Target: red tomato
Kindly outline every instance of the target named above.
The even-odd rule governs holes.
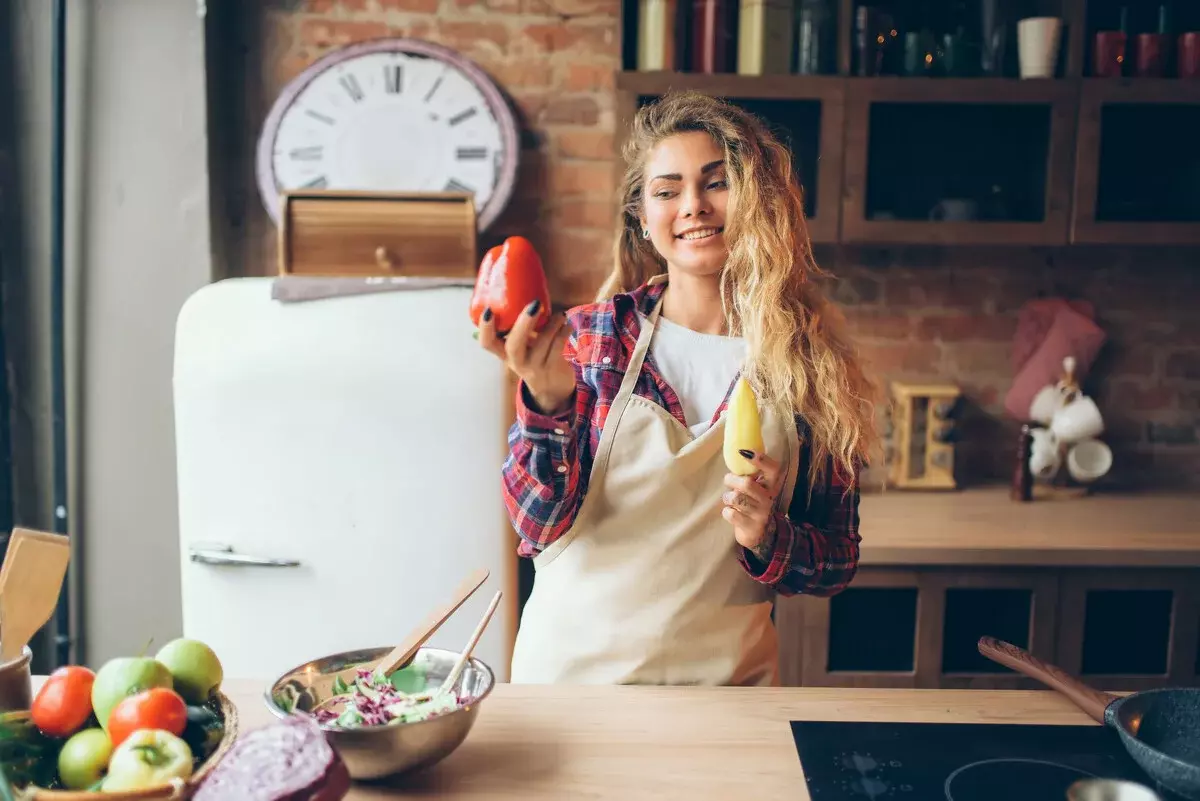
[[[125,739],[136,731],[147,729],[165,730],[177,736],[182,735],[187,722],[187,707],[181,696],[172,690],[164,688],[152,688],[124,698],[111,711],[108,722],[108,734],[114,748],[120,745]]]
[[[31,721],[44,733],[53,737],[67,737],[82,728],[92,714],[91,694],[95,675],[90,669],[82,666],[63,666],[49,675],[32,702],[31,709]]]
[[[503,334],[510,331],[526,308],[536,299],[541,302],[534,330],[540,330],[551,317],[551,302],[548,286],[541,259],[533,245],[524,237],[514,236],[506,239],[504,243],[489,250],[482,261],[470,305],[470,317],[477,328],[480,324],[484,310],[491,308],[497,333]]]

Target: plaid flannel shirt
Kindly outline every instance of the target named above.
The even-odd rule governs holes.
[[[516,420],[509,433],[510,454],[503,467],[504,500],[511,520],[520,537],[519,555],[531,558],[569,531],[588,489],[592,463],[609,409],[618,392],[641,329],[638,313],[648,316],[665,287],[661,284],[644,286],[606,302],[577,307],[568,314],[572,332],[564,352],[577,369],[575,404],[556,417],[541,414],[531,403],[522,384],[517,385]],[[848,493],[845,479],[831,462],[822,473],[824,480],[812,488],[811,499],[805,489],[811,453],[807,437],[802,437],[797,483],[787,515],[776,514],[777,537],[772,558],[764,566],[746,548],[739,549],[739,561],[750,576],[781,594],[835,595],[848,585],[856,573],[859,556],[858,481]],[[635,394],[660,405],[686,426],[682,406],[674,390],[665,382],[648,353],[634,389]],[[797,430],[807,432],[807,424],[797,415]],[[725,408],[726,400],[714,414],[714,422]]]

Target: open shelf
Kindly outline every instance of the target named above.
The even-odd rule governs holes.
[[[1078,243],[1200,243],[1200,153],[1194,145],[1200,125],[1200,82],[1145,79],[1087,79],[1083,84],[1077,153],[1074,220],[1071,240]]]
[[[976,0],[873,0],[869,3],[846,2],[852,19],[849,33],[847,74],[859,77],[890,75],[918,78],[1018,77],[1019,71],[1017,19],[1027,17],[1055,17],[1063,19],[1051,77],[1079,76],[1080,38],[1072,35],[1078,0],[1024,0],[1020,2]]]
[[[783,143],[791,149],[796,176],[804,190],[805,210],[811,241],[818,243],[832,243],[838,240],[838,217],[841,188],[843,113],[842,81],[829,79],[782,76],[776,84],[759,84],[758,91],[746,92],[738,90],[748,85],[738,76],[723,76],[727,81],[721,94],[726,100],[747,110],[763,120]],[[687,89],[697,76],[662,73],[622,74],[619,86],[623,91],[622,115],[629,118],[640,107],[669,91]],[[628,126],[623,119],[619,129],[627,130]]]
[[[1173,596],[1169,589],[1096,589],[1086,593],[1081,675],[1119,675],[1166,676],[1168,668],[1169,641]]]
[[[1075,94],[1071,81],[952,80],[916,82],[905,79],[877,79],[864,86],[848,88],[845,169],[841,241],[861,243],[1065,244],[1067,240]]]
[[[982,636],[993,636],[1027,650],[1031,647],[1032,621],[1034,593],[1030,588],[947,588],[944,601],[943,641],[941,670],[945,674],[1004,674],[1008,669],[979,654],[977,643]]]
[[[1200,678],[1200,662],[1196,661],[1200,631],[1200,577],[1195,569],[1120,570],[1100,569],[1073,571],[1062,579],[1060,618],[1073,624],[1060,626],[1058,664],[1069,673],[1077,675],[1092,686],[1112,690],[1135,690],[1163,686],[1193,686]]]
[[[916,633],[918,592],[916,588],[857,588],[851,587],[832,599],[830,606],[830,631],[826,669],[831,673],[871,673],[882,672],[901,673],[914,671],[915,662],[914,642]]]
[[[691,15],[704,4],[731,9],[727,23],[737,27],[737,0],[621,0],[623,70],[616,75],[619,114],[630,115],[642,101],[676,90],[693,90],[757,107],[769,124],[789,131],[809,203],[811,237],[817,243],[1054,246],[1077,244],[1200,245],[1200,149],[1188,146],[1200,124],[1200,81],[1168,77],[1092,77],[1096,34],[1115,24],[1120,6],[1137,7],[1128,17],[1131,59],[1136,59],[1139,34],[1158,29],[1158,3],[1136,4],[1123,0],[996,0],[1002,16],[989,28],[981,14],[991,0],[821,0],[823,32],[836,31],[836,66],[821,74],[739,74],[736,66],[726,71],[694,71],[688,55]],[[1043,15],[1060,17],[1062,24],[1055,78],[1017,78],[1017,19]],[[658,9],[660,23],[678,10],[681,27],[673,34],[679,55],[667,69],[638,72],[638,21],[650,7]],[[864,20],[888,53],[879,66],[860,73],[862,45],[855,28]],[[906,76],[903,48],[918,41],[928,47],[932,72]],[[1171,31],[1200,30],[1200,4],[1172,4]],[[971,219],[929,219],[941,200],[969,200],[949,205]],[[817,0],[798,0],[795,9],[816,7]],[[1170,60],[1162,74],[1173,77],[1176,62]],[[725,44],[740,47],[735,30]],[[873,14],[857,13],[869,4]]]

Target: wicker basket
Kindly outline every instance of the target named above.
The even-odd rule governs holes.
[[[238,716],[236,708],[227,696],[219,692],[216,696],[219,716],[223,723],[223,736],[216,749],[197,769],[186,782],[143,790],[120,793],[105,793],[90,791],[51,790],[31,787],[18,792],[17,797],[20,801],[124,801],[140,801],[154,799],[187,799],[194,793],[210,772],[231,748],[238,734]]]

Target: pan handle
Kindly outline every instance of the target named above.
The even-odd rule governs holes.
[[[1021,648],[989,636],[983,636],[978,643],[978,649],[981,655],[1028,677],[1038,681],[1063,694],[1098,723],[1105,724],[1105,710],[1117,697],[1092,688],[1056,666],[1045,663]]]

